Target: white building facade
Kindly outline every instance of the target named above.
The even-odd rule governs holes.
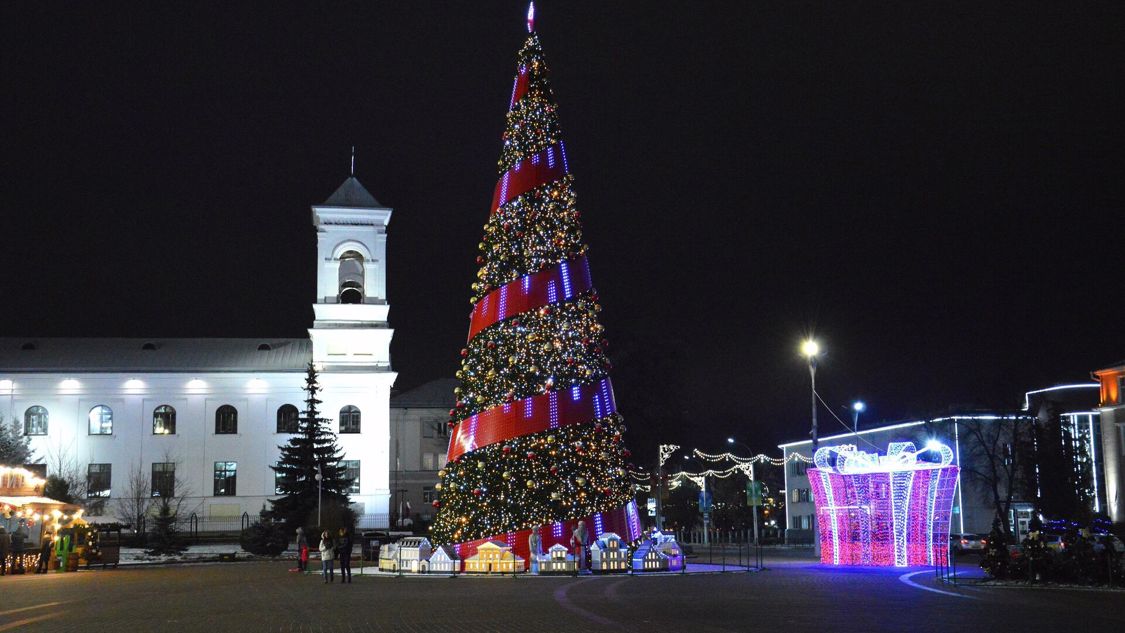
[[[39,461],[47,463],[48,475],[66,467],[86,478],[88,497],[106,520],[115,518],[138,473],[151,482],[149,495],[158,496],[164,486],[175,485],[174,494],[187,498],[182,511],[196,514],[203,526],[258,513],[275,494],[274,465],[304,405],[304,377],[309,361],[320,371],[321,415],[331,420],[353,481],[351,498],[358,513],[370,517],[369,523],[387,523],[390,499],[390,430],[389,397],[396,375],[391,369],[389,345],[393,332],[387,320],[386,279],[386,230],[391,214],[352,176],[325,203],[311,207],[318,243],[315,320],[308,339],[70,339],[0,338],[0,417],[21,422]]]

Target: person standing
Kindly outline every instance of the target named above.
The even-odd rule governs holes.
[[[35,572],[36,574],[47,573],[53,543],[52,534],[48,532],[44,531],[42,535],[42,540],[40,547],[39,557]]]
[[[18,525],[11,538],[12,544],[12,554],[13,558],[12,571],[13,575],[17,573],[21,574],[25,573],[23,562],[24,547],[29,534],[25,519],[20,518]]]
[[[327,529],[322,532],[319,548],[322,564],[322,574],[325,584],[334,582],[334,547],[331,535]]]
[[[3,526],[0,526],[0,576],[6,575],[7,567],[7,559],[12,547],[12,542],[11,537]]]
[[[307,571],[309,555],[309,547],[308,540],[305,534],[303,527],[296,528],[296,544],[298,552],[298,571],[303,573]]]
[[[346,527],[339,528],[339,536],[337,544],[337,558],[339,559],[341,575],[341,583],[351,584],[351,558],[353,546],[353,540],[351,530]]]

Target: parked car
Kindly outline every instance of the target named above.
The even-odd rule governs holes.
[[[982,553],[986,549],[987,543],[987,539],[984,535],[968,533],[960,534],[950,533],[950,545],[953,552],[958,554],[967,552]]]

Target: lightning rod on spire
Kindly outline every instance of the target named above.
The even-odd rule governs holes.
[[[529,2],[529,6],[527,16],[527,29],[530,34],[534,31],[534,1]]]

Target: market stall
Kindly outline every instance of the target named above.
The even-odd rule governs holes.
[[[12,573],[29,573],[39,569],[45,571],[51,569],[75,570],[90,541],[90,528],[82,517],[83,509],[79,506],[41,496],[45,481],[25,469],[0,466],[0,525],[10,537],[11,547],[7,555],[5,568]],[[44,562],[43,566],[38,565],[42,557]]]

